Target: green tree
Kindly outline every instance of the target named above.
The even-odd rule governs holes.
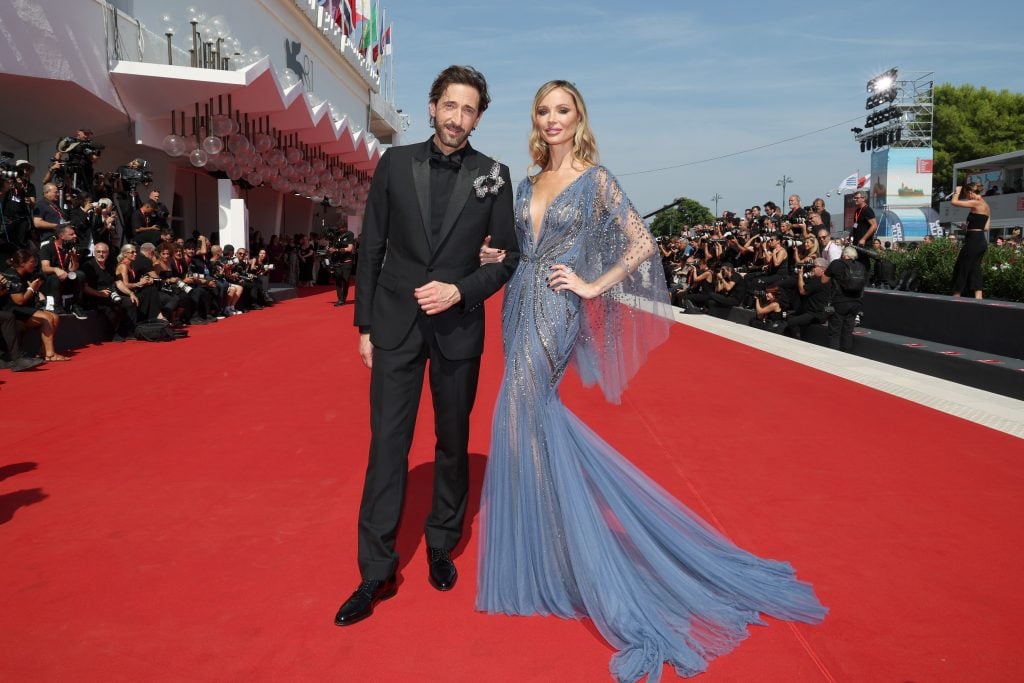
[[[652,232],[656,235],[677,235],[695,224],[708,224],[714,222],[715,218],[709,209],[696,201],[685,197],[681,197],[676,199],[672,208],[667,208],[658,213],[651,225]]]
[[[954,86],[950,84],[941,84],[934,89],[934,166],[933,185],[936,195],[948,193],[951,189],[953,164],[965,161],[1024,149],[1024,94],[1003,90],[998,92],[969,85]]]

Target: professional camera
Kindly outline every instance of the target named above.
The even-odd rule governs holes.
[[[874,250],[859,246],[855,244],[851,244],[856,251],[860,254],[868,255],[868,257],[881,260],[883,258],[881,254]]]
[[[73,136],[67,136],[58,141],[57,150],[62,153],[68,155],[69,160],[73,162],[91,156],[100,156],[105,146],[91,139],[81,140]]]
[[[118,167],[117,174],[124,182],[133,187],[139,184],[146,186],[150,185],[153,181],[153,177],[148,168],[148,161],[141,159],[135,159],[127,164]]]
[[[782,238],[781,242],[785,247],[789,248],[798,247],[802,245],[804,241],[802,238],[793,236]]]
[[[188,285],[184,280],[179,279],[176,285],[178,289],[182,290],[185,294],[189,294],[193,290],[192,286]]]
[[[110,289],[110,299],[112,303],[118,304],[122,301],[123,297],[122,296],[115,286]]]
[[[5,286],[9,294],[20,294],[25,292],[27,288],[26,284],[17,273],[12,270],[8,270],[4,271],[0,271],[0,275],[6,282]]]
[[[0,153],[0,178],[4,178],[12,180],[16,179],[19,174],[18,170],[13,160],[15,156],[11,153],[5,151]]]

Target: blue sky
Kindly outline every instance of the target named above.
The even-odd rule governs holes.
[[[999,1],[965,5],[913,2],[807,3],[749,2],[537,2],[385,0],[384,5],[394,26],[396,105],[412,118],[406,141],[428,138],[426,94],[436,72],[451,63],[469,63],[486,74],[492,93],[492,104],[471,141],[475,147],[509,164],[514,180],[524,176],[529,162],[526,146],[532,97],[541,83],[557,77],[575,82],[586,98],[603,163],[618,176],[638,209],[644,214],[682,195],[709,205],[715,192],[723,196],[718,210],[738,210],[782,197],[776,182],[785,174],[794,180],[789,189],[809,203],[855,171],[868,173],[870,153],[860,153],[849,128],[863,125],[866,80],[895,65],[903,71],[933,71],[935,83],[965,83],[1024,93],[1024,45],[1018,35],[1024,20],[1024,2]],[[795,141],[717,161],[652,173],[639,172],[715,157],[801,135],[834,124],[842,125]],[[826,201],[833,214],[841,209],[835,194]]]

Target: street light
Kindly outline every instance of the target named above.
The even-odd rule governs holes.
[[[715,215],[716,219],[719,216],[718,211],[718,201],[724,198],[720,194],[716,192],[714,196],[711,199],[715,206]]]
[[[785,174],[777,181],[776,186],[782,188],[782,200],[780,204],[780,209],[786,205],[786,190],[787,184],[790,184],[794,182],[792,178],[787,176]]]

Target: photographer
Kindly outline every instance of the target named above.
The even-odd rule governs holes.
[[[715,292],[710,294],[708,303],[709,311],[720,317],[728,317],[728,313],[731,308],[742,305],[747,293],[746,283],[743,277],[738,273],[730,261],[722,264],[715,276]]]
[[[755,311],[756,317],[750,321],[749,326],[780,334],[786,327],[785,317],[788,308],[778,286],[770,286],[760,295],[754,297]]]
[[[68,222],[63,209],[58,205],[59,190],[56,184],[46,182],[43,187],[43,198],[36,203],[33,212],[33,234],[36,244],[40,245],[44,242],[52,240],[55,232],[58,228]]]
[[[812,203],[810,212],[808,212],[808,218],[811,219],[816,216],[820,222],[820,224],[830,231],[831,231],[831,214],[826,210],[824,200],[821,198],[816,198]],[[809,221],[814,225],[813,221]]]
[[[820,256],[830,263],[840,258],[842,251],[842,246],[833,240],[829,231],[824,228],[819,228],[816,233],[819,251]]]
[[[810,269],[804,268],[804,272],[797,277],[796,281],[800,299],[800,313],[788,315],[786,333],[798,339],[802,339],[808,325],[815,323],[824,323],[828,320],[826,311],[831,294],[830,288],[822,279],[828,264],[824,258],[817,258],[810,264]]]
[[[183,247],[183,256],[187,271],[201,291],[206,293],[202,297],[202,301],[197,307],[197,312],[204,313],[206,322],[216,322],[218,318],[216,313],[219,309],[223,294],[219,283],[214,278],[206,256],[208,250],[206,238],[201,235],[197,238],[201,246],[199,251],[194,240],[186,240]]]
[[[821,278],[824,284],[832,283],[831,298],[831,309],[828,314],[829,347],[851,353],[853,346],[853,333],[856,318],[861,309],[861,299],[867,280],[867,270],[858,260],[858,252],[850,245],[843,249],[841,258],[829,264]]]
[[[233,273],[234,277],[231,281],[243,287],[243,294],[240,300],[240,306],[246,310],[262,310],[265,297],[265,290],[262,281],[251,270],[251,261],[248,257],[248,252],[244,247],[240,247],[235,251]]]
[[[161,243],[155,250],[156,258],[154,265],[154,270],[161,281],[161,287],[163,306],[174,327],[180,327],[190,324],[195,308],[195,300],[190,297],[195,288],[185,281],[186,277],[182,276],[180,269],[176,270],[173,255],[173,245],[169,243]]]
[[[332,273],[335,279],[337,299],[334,306],[342,306],[346,303],[348,290],[353,267],[355,252],[355,234],[346,228],[340,230],[328,249]]]
[[[174,244],[169,245],[170,253],[168,263],[172,277],[189,288],[185,293],[188,300],[189,315],[188,322],[193,325],[202,325],[216,320],[212,313],[214,303],[211,288],[204,286],[203,279],[191,271],[189,262],[185,257],[185,248]]]
[[[130,299],[119,291],[116,284],[117,280],[116,267],[110,253],[111,247],[103,241],[94,244],[93,256],[82,263],[82,269],[85,275],[84,300],[86,307],[99,312],[108,322],[113,341],[122,341],[133,332],[124,327],[127,320],[127,309]]]
[[[36,309],[39,288],[43,285],[43,278],[36,273],[37,259],[28,250],[18,249],[8,261],[9,268],[3,273],[8,293],[2,300],[2,306],[27,328],[39,328],[41,340],[44,351],[44,360],[48,362],[62,362],[70,359],[55,352],[54,341],[60,318],[55,313]]]
[[[850,234],[851,245],[866,248],[871,242],[878,227],[877,219],[873,210],[868,204],[867,197],[863,191],[857,191],[854,195],[855,208],[854,215],[854,223]],[[859,261],[864,267],[866,272],[870,268],[869,255],[861,252],[857,257]]]
[[[84,274],[80,269],[80,255],[74,226],[69,223],[61,226],[57,232],[56,238],[42,245],[39,251],[40,269],[45,278],[43,293],[46,298],[46,309],[57,313],[70,312],[78,319],[83,320],[87,318],[81,307],[82,295],[85,279]]]
[[[130,226],[131,241],[138,246],[147,243],[154,245],[159,242],[160,228],[153,221],[153,216],[157,208],[156,202],[148,201],[143,204],[131,214]]]
[[[243,288],[232,280],[234,264],[231,259],[226,258],[223,249],[218,245],[209,246],[210,253],[208,264],[213,277],[217,281],[222,298],[220,302],[224,316],[242,315],[243,311],[237,310],[236,306],[243,292]]]
[[[63,138],[58,142],[54,160],[60,163],[55,168],[51,167],[52,174],[56,183],[71,191],[80,191],[91,192],[94,185],[94,165],[99,158],[104,146],[92,140],[92,131],[86,128],[81,128],[76,131],[75,135]]]
[[[107,198],[101,198],[95,204],[96,219],[93,224],[93,230],[92,234],[93,244],[106,243],[113,251],[118,251],[122,242],[120,227],[118,223],[116,210],[111,199]]]
[[[170,218],[170,212],[167,206],[161,202],[161,194],[159,190],[154,189],[149,192],[149,203],[154,205],[150,218],[152,225],[156,226],[161,233],[166,230],[170,230],[169,216]]]
[[[799,195],[793,194],[788,197],[788,201],[789,211],[785,218],[792,224],[795,225],[799,224],[802,225],[806,223],[808,214],[807,210],[802,207]]]
[[[13,305],[10,299],[10,283],[5,274],[0,273],[0,352],[2,356],[0,360],[0,368],[18,372],[35,367],[43,362],[41,359],[28,357],[23,354],[20,342],[26,328],[18,319],[11,309]]]
[[[3,214],[9,241],[20,249],[28,246],[33,224],[32,216],[36,201],[36,189],[31,180],[31,174],[36,170],[30,162],[24,160],[20,160],[15,164],[14,171],[16,175],[11,181],[10,187],[3,193]]]
[[[690,257],[694,260],[693,269],[689,274],[689,283],[686,291],[677,299],[687,313],[704,313],[714,289],[714,272],[710,269],[706,260],[700,256]]]

